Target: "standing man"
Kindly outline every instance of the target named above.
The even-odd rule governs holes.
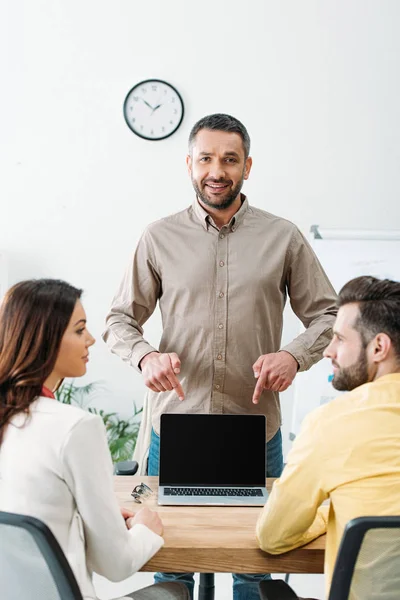
[[[143,374],[151,406],[151,439],[148,464],[148,475],[158,475],[160,414],[167,412],[214,413],[261,413],[267,416],[267,477],[279,477],[283,467],[279,393],[290,386],[298,370],[306,370],[319,360],[332,335],[331,331],[336,313],[334,291],[315,255],[303,236],[291,222],[251,206],[240,190],[251,172],[250,139],[244,124],[229,115],[215,114],[203,118],[194,125],[189,138],[188,169],[196,195],[191,207],[150,225],[141,238],[108,316],[104,338],[111,349]],[[281,349],[284,304],[288,295],[293,309],[307,330]],[[270,575],[234,575],[234,600],[254,600],[259,598],[258,582]],[[163,332],[158,351],[144,340],[142,327],[155,309],[158,300],[162,316]],[[185,582],[193,594],[193,574],[173,575]],[[171,580],[171,575],[157,574],[156,581]]]

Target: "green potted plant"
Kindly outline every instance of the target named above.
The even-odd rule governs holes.
[[[55,393],[56,399],[61,402],[67,404],[75,405],[101,417],[106,428],[110,452],[114,463],[131,459],[136,443],[140,425],[140,420],[138,417],[142,412],[142,408],[138,409],[134,402],[133,409],[133,415],[128,419],[124,419],[115,412],[109,412],[90,406],[91,402],[90,395],[101,386],[98,382],[91,383],[84,386],[76,386],[73,381],[64,382]]]

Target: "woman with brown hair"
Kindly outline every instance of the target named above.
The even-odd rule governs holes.
[[[135,514],[119,509],[113,490],[112,467],[104,425],[101,418],[79,408],[57,402],[53,393],[65,377],[78,377],[85,374],[90,348],[95,341],[87,329],[85,312],[80,300],[82,291],[60,280],[43,279],[26,281],[17,284],[8,291],[0,308],[0,510],[34,516],[49,525],[68,559],[85,599],[97,598],[91,581],[93,571],[113,581],[123,580],[139,570],[163,545],[162,524],[157,514],[145,508]],[[129,596],[141,600],[188,598],[187,588],[182,584],[173,583],[150,586]]]

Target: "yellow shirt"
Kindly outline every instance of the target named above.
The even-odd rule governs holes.
[[[314,411],[305,419],[300,433],[287,457],[287,463],[281,478],[276,481],[270,496],[258,520],[256,531],[260,547],[271,554],[277,554],[285,552],[309,542],[327,531],[325,565],[327,593],[330,587],[337,552],[346,523],[355,517],[382,515],[400,515],[400,373],[383,376],[371,383],[365,384]],[[330,498],[330,506],[320,506],[326,498]]]

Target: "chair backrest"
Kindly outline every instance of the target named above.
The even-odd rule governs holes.
[[[32,517],[4,512],[0,512],[0,595],[2,600],[82,600],[82,596],[73,573],[66,559],[60,546],[49,528],[41,521]]]
[[[400,516],[386,517],[362,517],[351,520],[346,526],[339,549],[332,580],[329,600],[398,600],[400,596]]]

